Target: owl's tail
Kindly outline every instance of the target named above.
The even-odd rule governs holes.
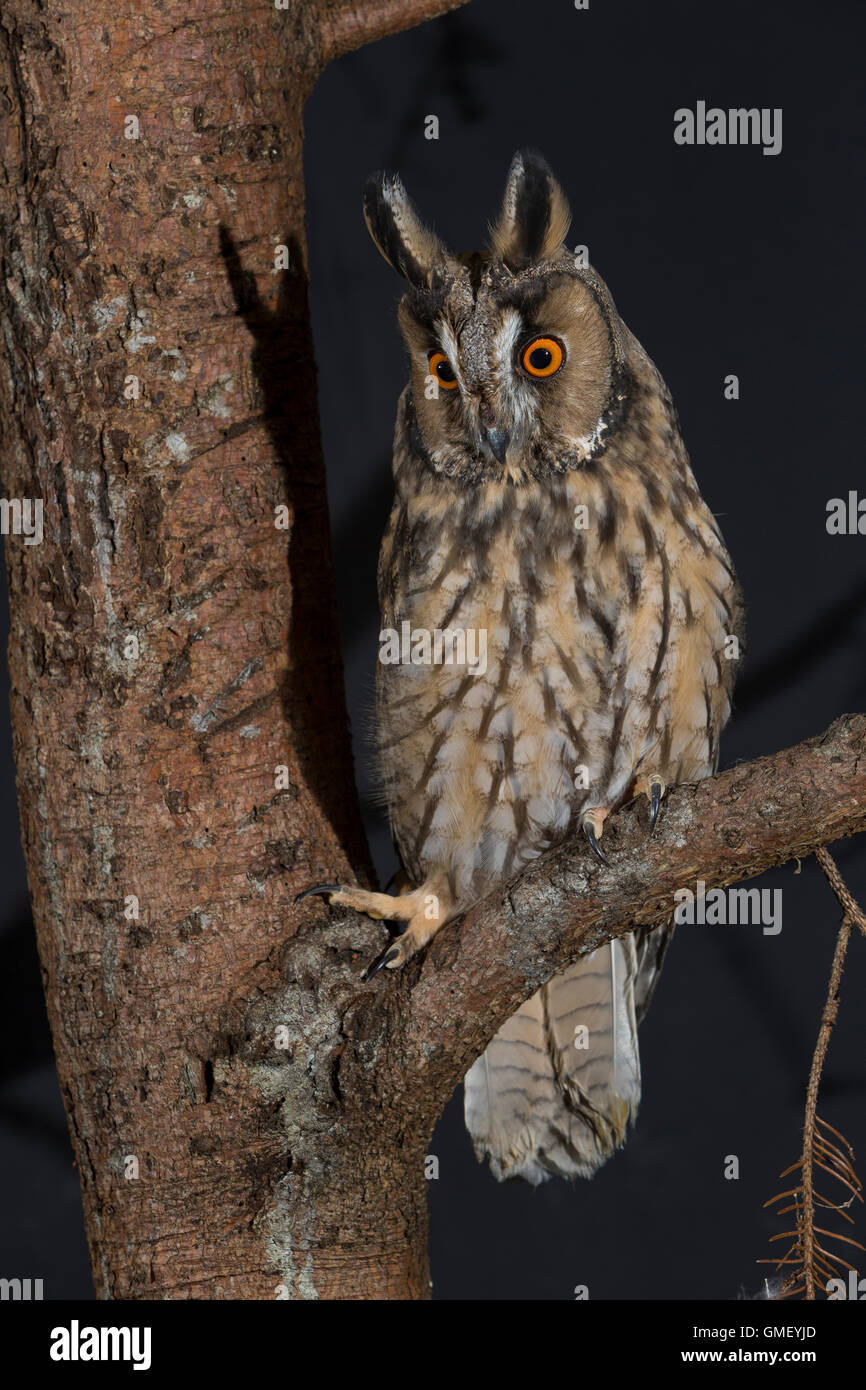
[[[629,934],[604,945],[549,982],[509,1019],[465,1077],[465,1120],[479,1160],[487,1154],[496,1179],[521,1176],[535,1185],[552,1175],[589,1177],[625,1140],[628,1125],[638,1109],[641,1087],[637,1026],[648,1002],[671,930],[666,927]]]

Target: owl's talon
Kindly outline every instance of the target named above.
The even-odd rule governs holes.
[[[609,867],[610,862],[600,847],[596,834],[594,826],[591,821],[588,820],[583,823],[583,829],[592,850],[601,863]]]
[[[325,896],[340,891],[340,885],[332,884],[322,884],[305,889],[295,897],[294,902],[296,904],[311,896],[318,895]]]
[[[582,823],[582,828],[593,852],[602,864],[610,867],[610,862],[605,855],[600,846],[599,839],[602,833],[604,820],[609,813],[606,808],[595,808],[583,814]]]
[[[389,970],[399,969],[428,944],[438,929],[438,925],[417,918],[409,923],[405,931],[396,939],[392,938],[385,950],[372,963],[363,976],[364,980],[369,980],[383,967]]]
[[[366,968],[363,972],[361,977],[363,982],[367,982],[373,978],[377,973],[399,954],[398,948],[394,946],[390,943]]]
[[[649,779],[650,811],[650,833],[654,831],[662,798],[666,789],[664,782],[658,774],[652,774]]]

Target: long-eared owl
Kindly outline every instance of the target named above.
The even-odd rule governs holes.
[[[377,672],[377,729],[385,799],[404,874],[401,892],[392,896],[345,887],[330,898],[408,925],[375,963],[395,969],[429,941],[436,930],[554,844],[581,828],[602,860],[604,817],[635,795],[646,794],[653,825],[665,787],[713,774],[730,705],[742,615],[738,585],[718,527],[696,487],[670,395],[658,371],[619,317],[606,284],[563,245],[571,218],[564,194],[540,155],[516,154],[487,251],[455,256],[419,219],[398,177],[381,173],[369,181],[363,202],[367,225],[381,253],[409,283],[398,312],[412,373],[399,402],[394,448],[395,499],[379,560],[383,645]],[[671,929],[664,926],[631,933],[594,951],[545,986],[507,1022],[465,1078],[465,1117],[478,1155],[488,1155],[497,1178],[590,1175],[622,1141],[641,1097],[637,1026],[649,1000]]]

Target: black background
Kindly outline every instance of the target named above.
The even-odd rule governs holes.
[[[862,437],[863,15],[859,4],[751,0],[708,6],[689,0],[592,0],[587,12],[567,0],[473,0],[465,10],[340,60],[326,72],[307,109],[306,158],[312,308],[349,698],[361,790],[378,868],[386,878],[394,862],[386,828],[368,796],[368,723],[376,644],[375,560],[390,501],[389,461],[396,400],[407,373],[394,316],[401,285],[366,236],[360,212],[363,179],[377,167],[397,168],[423,214],[457,250],[478,246],[498,205],[511,154],[526,144],[544,151],[573,205],[572,245],[585,244],[627,321],[672,388],[699,485],[720,522],[746,593],[749,648],[722,753],[723,766],[781,748],[822,730],[841,712],[866,709],[866,536],[828,536],[827,500],[866,487]],[[757,1292],[775,1224],[761,1206],[799,1150],[804,1089],[827,981],[838,909],[814,862],[768,874],[756,886],[783,890],[783,931],[768,937],[755,927],[681,927],[641,1034],[645,1092],[634,1137],[591,1183],[500,1186],[476,1163],[462,1125],[462,1094],[452,1100],[431,1144],[441,1175],[430,1184],[434,1293],[441,1299],[568,1299],[584,1284],[592,1298],[729,1298]],[[47,1298],[91,1296],[76,1177],[51,1058],[19,846],[9,736],[2,745],[3,892],[0,946],[0,1276],[44,1277]],[[854,939],[823,1088],[822,1112],[866,1156],[866,942]],[[783,108],[783,149],[771,158],[758,147],[679,147],[673,142],[674,110],[706,105]],[[855,894],[866,901],[866,854],[861,843],[838,845],[837,859]],[[729,372],[740,377],[740,400],[725,401],[722,383]],[[424,139],[424,117],[439,117],[439,141]],[[740,1179],[724,1179],[726,1155],[739,1156]]]

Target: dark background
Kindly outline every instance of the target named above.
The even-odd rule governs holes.
[[[342,60],[326,72],[308,107],[306,157],[313,318],[348,687],[361,791],[379,871],[387,878],[394,860],[382,819],[368,798],[368,724],[377,636],[375,560],[390,501],[389,460],[396,400],[407,373],[394,317],[401,284],[375,251],[362,224],[360,202],[364,177],[378,167],[398,168],[421,210],[456,249],[476,247],[497,207],[511,154],[520,145],[541,148],[565,187],[575,213],[569,244],[585,243],[627,322],[658,365],[673,392],[699,485],[718,517],[744,586],[749,616],[749,649],[722,754],[723,766],[773,751],[821,731],[841,712],[866,709],[866,537],[826,534],[826,502],[865,484],[861,413],[863,250],[864,20],[860,4],[741,0],[711,7],[688,0],[596,0],[582,13],[568,0],[474,0],[465,10]],[[643,1031],[644,1096],[636,1133],[592,1183],[498,1186],[475,1160],[462,1125],[462,1093],[451,1102],[432,1142],[441,1177],[430,1184],[434,1294],[455,1299],[569,1299],[581,1283],[597,1298],[729,1298],[757,1292],[775,1223],[761,1207],[799,1152],[804,1091],[828,975],[839,909],[813,861],[765,876],[756,886],[783,889],[783,931],[774,937],[751,927],[680,927]],[[0,1276],[44,1277],[47,1297],[92,1297],[74,1167],[51,1057],[18,838],[9,735],[1,745],[0,817],[4,828],[0,982]],[[822,1112],[866,1157],[866,942],[854,939],[823,1087]],[[674,109],[707,105],[783,107],[783,152],[770,158],[757,147],[677,147],[673,141]],[[837,846],[837,859],[855,894],[866,902],[866,851],[861,841]],[[722,383],[729,372],[740,377],[740,400],[725,401]],[[723,1178],[726,1155],[739,1156],[740,1180]],[[423,138],[428,114],[440,117],[439,141]]]

